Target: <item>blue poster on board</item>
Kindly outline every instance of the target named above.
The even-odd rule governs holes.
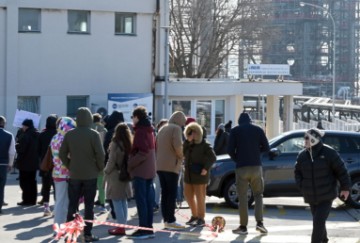
[[[134,109],[138,106],[142,106],[146,107],[147,111],[152,114],[153,112],[153,94],[151,93],[109,93],[108,96],[108,113],[109,115],[115,110],[122,112],[124,116],[125,121],[127,122],[131,122],[131,116]]]

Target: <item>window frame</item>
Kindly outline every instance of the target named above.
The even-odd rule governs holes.
[[[41,9],[37,8],[19,8],[18,11],[18,32],[21,33],[40,33],[41,31]],[[29,19],[22,19],[26,17],[28,18],[32,18],[35,17],[35,18],[31,20],[35,23],[36,21],[37,29],[32,29],[32,24],[30,23],[31,24],[26,23],[30,21]],[[27,14],[27,16],[24,15],[26,11],[29,11],[25,14]],[[30,25],[31,29],[25,29],[29,27]],[[34,14],[34,16],[31,15]]]
[[[122,35],[135,36],[136,34],[137,13],[131,13],[115,12],[114,19],[114,31],[115,35]],[[126,30],[126,23],[125,19],[130,17],[132,21],[131,22],[132,26],[131,27],[131,33],[127,33]],[[117,31],[118,27],[120,30],[121,31]],[[119,28],[118,25],[119,23],[120,27]],[[120,20],[117,19],[120,18]]]
[[[17,99],[17,107],[19,110],[23,110],[34,113],[39,114],[40,114],[40,96],[18,96]]]
[[[67,13],[67,18],[68,26],[67,33],[70,34],[90,34],[91,24],[91,11],[85,10],[68,10]],[[86,31],[81,31],[81,27],[80,25],[79,29],[78,31],[75,27],[76,23],[77,25],[76,21],[72,21],[74,20],[70,18],[73,18],[72,14],[74,14],[75,13],[86,13]],[[81,22],[80,24],[81,25]]]

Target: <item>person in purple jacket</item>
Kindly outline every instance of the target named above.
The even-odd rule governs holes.
[[[229,139],[227,151],[231,158],[236,164],[236,185],[239,202],[240,225],[237,229],[233,229],[233,233],[245,235],[249,232],[247,231],[248,217],[248,210],[247,193],[249,185],[251,186],[255,202],[255,218],[257,222],[256,230],[263,234],[267,234],[267,230],[264,226],[263,221],[263,197],[264,185],[261,158],[261,153],[269,151],[269,144],[263,129],[256,125],[252,124],[251,118],[249,114],[244,112],[239,115],[238,126],[231,129]]]

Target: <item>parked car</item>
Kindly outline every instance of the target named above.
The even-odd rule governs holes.
[[[297,155],[304,147],[304,136],[305,130],[297,130],[284,133],[270,140],[270,152],[262,154],[263,174],[265,187],[264,188],[264,197],[295,197],[302,196],[295,182],[294,175],[294,167]],[[347,167],[351,180],[352,184],[350,196],[345,203],[350,206],[356,208],[360,208],[360,133],[356,132],[350,132],[326,130],[323,138],[323,142],[331,146],[339,152]],[[231,207],[238,208],[238,200],[235,181],[235,162],[227,155],[217,156],[217,160],[212,167],[209,184],[207,188],[207,195],[224,198]],[[248,195],[248,204],[251,205],[254,200],[251,189],[249,186]]]

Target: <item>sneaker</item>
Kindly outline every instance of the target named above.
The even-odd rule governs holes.
[[[2,206],[8,206],[8,203],[7,203],[3,201]]]
[[[240,226],[236,229],[232,230],[233,233],[242,235],[246,235],[248,234],[247,227],[245,226]]]
[[[108,233],[111,235],[116,235],[121,236],[126,235],[125,230],[126,229],[121,227],[118,227],[110,229],[109,228]]]
[[[99,213],[102,214],[107,213],[108,212],[105,206],[100,206],[100,208]]]
[[[44,213],[43,217],[44,216],[45,217],[52,216],[52,212],[51,212],[50,208],[45,208]]]
[[[130,235],[127,236],[127,238],[132,239],[145,239],[154,238],[155,236],[155,234],[153,232],[149,231],[142,230],[138,230],[136,231]]]
[[[138,213],[136,212],[135,214],[131,215],[131,218],[136,219],[138,218]]]
[[[205,225],[205,220],[203,219],[199,219],[195,222],[197,223],[193,225],[195,226],[204,227]]]
[[[191,216],[190,220],[185,223],[187,225],[193,225],[197,223],[198,218],[193,216]]]
[[[267,230],[261,221],[258,221],[256,226],[256,230],[263,234],[267,234],[268,232]]]
[[[185,229],[185,226],[178,223],[176,222],[172,222],[174,223],[165,223],[165,229],[174,230],[178,230]]]
[[[44,200],[42,199],[36,203],[39,205],[43,205],[44,204]]]
[[[98,237],[94,235],[84,235],[85,242],[92,242],[99,241],[99,237]]]
[[[155,206],[153,209],[153,213],[158,213],[159,211],[159,206]]]

